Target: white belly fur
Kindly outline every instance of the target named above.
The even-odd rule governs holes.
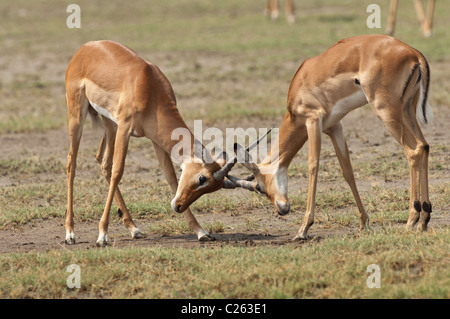
[[[89,100],[90,105],[101,115],[109,119],[115,123],[116,125],[117,123],[117,121],[109,111],[94,103],[90,101]]]
[[[331,112],[324,117],[322,129],[325,130],[340,121],[345,115],[351,111],[368,103],[365,95],[362,88],[354,93],[340,100],[331,108]]]

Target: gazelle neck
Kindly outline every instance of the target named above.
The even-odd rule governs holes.
[[[160,146],[165,152],[172,156],[172,158],[175,162],[182,163],[194,161],[195,155],[194,151],[195,139],[194,135],[183,120],[175,104],[171,105],[163,105],[158,107],[155,114],[151,114],[145,124],[145,135]],[[201,160],[201,157],[196,161]]]
[[[307,139],[307,135],[306,130],[299,130],[298,126],[295,125],[295,119],[288,110],[285,116],[277,136],[272,145],[269,153],[260,165],[261,167],[268,166],[279,169],[283,168],[287,169],[293,158],[306,141]]]

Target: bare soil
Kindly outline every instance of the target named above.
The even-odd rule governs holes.
[[[257,245],[277,246],[284,245],[302,245],[290,242],[299,229],[303,216],[303,212],[296,210],[283,217],[277,215],[271,205],[234,212],[213,213],[194,212],[201,225],[220,221],[224,226],[224,232],[212,234],[216,240],[211,242],[199,242],[194,234],[171,236],[148,233],[146,238],[133,240],[117,216],[113,212],[109,230],[110,244],[114,247],[144,247],[148,246],[185,247],[236,245],[252,246]],[[32,221],[23,225],[7,225],[0,230],[0,253],[14,252],[45,251],[57,249],[97,249],[95,245],[98,229],[98,221],[78,221],[75,215],[75,232],[77,243],[71,246],[64,244],[64,218],[52,218]],[[352,162],[373,160],[381,152],[389,152],[403,157],[403,151],[368,107],[351,112],[344,120]],[[67,130],[59,129],[42,133],[3,134],[0,138],[2,149],[2,158],[24,158],[34,156],[42,158],[54,157],[65,164],[68,147]],[[132,142],[127,160],[125,175],[134,176],[142,176],[151,180],[163,179],[150,142]],[[87,178],[100,172],[95,160],[95,156],[101,133],[89,128],[91,124],[87,123],[81,144],[79,159],[78,175]],[[437,106],[433,108],[436,116],[433,126],[423,131],[431,147],[431,157],[433,157],[433,144],[448,144],[450,133],[446,126],[450,121],[450,113],[446,108]],[[320,223],[312,226],[310,230],[311,240],[319,241],[326,237],[342,234],[352,236],[358,233],[359,224],[345,226]],[[59,175],[44,173],[31,176],[20,176],[13,179],[7,176],[0,176],[0,187],[37,183],[44,184],[67,178],[63,169]],[[386,181],[385,176],[375,176],[370,181],[357,179],[357,184],[364,202],[364,193],[370,192],[371,187],[376,184],[391,188],[409,188],[409,175],[400,180]],[[292,176],[289,180],[289,194],[299,194],[307,191],[306,177]],[[448,203],[445,207],[435,208],[429,226],[449,225],[450,221],[449,214],[439,214],[439,211],[448,210]],[[318,191],[336,188],[349,189],[342,179],[328,181],[320,177]],[[325,136],[321,161],[337,161],[329,141]],[[134,220],[138,227],[145,231],[151,223],[159,223],[164,221],[143,218]],[[247,196],[244,190],[222,191],[206,196]],[[430,177],[430,186],[447,181],[446,170],[444,176]],[[272,122],[257,120],[251,123],[243,123],[256,127],[270,127]],[[307,151],[306,144],[294,161],[304,161]],[[216,127],[223,129],[237,125],[232,123],[222,123]],[[247,174],[240,168],[236,168],[236,174]],[[398,223],[399,229],[404,224]]]

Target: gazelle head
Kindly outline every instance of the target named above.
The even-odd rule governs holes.
[[[234,183],[235,187],[240,187],[264,195],[271,200],[280,215],[286,215],[290,210],[290,206],[287,194],[287,167],[278,166],[277,163],[270,163],[268,164],[262,163],[258,165],[256,163],[252,163],[251,158],[247,150],[236,144],[237,152],[245,155],[245,160],[240,162],[253,174],[244,180],[230,175],[226,176]]]
[[[176,212],[182,212],[190,206],[197,199],[204,194],[213,192],[223,188],[234,188],[238,187],[232,181],[225,179],[228,174],[237,161],[237,157],[233,156],[230,160],[227,161],[227,155],[225,151],[214,160],[208,151],[199,143],[195,140],[194,145],[194,153],[195,159],[202,159],[198,161],[192,161],[192,158],[189,158],[181,164],[182,172],[176,194],[171,203],[172,209]],[[267,133],[252,145],[256,145],[269,133]]]
[[[186,162],[181,165],[182,171],[176,194],[171,203],[172,209],[176,212],[182,212],[190,206],[195,201],[204,194],[214,192],[222,188],[236,188],[231,181],[225,179],[226,174],[230,171],[234,163],[224,163],[224,161],[213,161],[212,163],[204,162],[200,163],[192,162]]]
[[[208,151],[202,146],[197,149],[201,151],[201,155],[197,154],[197,158],[203,158],[198,162],[188,160],[181,165],[182,172],[176,194],[171,203],[172,209],[176,212],[182,212],[190,206],[197,199],[204,194],[213,192],[223,188],[232,188],[240,187],[231,180],[227,180],[228,174],[237,161],[237,155],[233,156],[230,160],[227,160],[227,154],[224,152],[217,158],[214,161]],[[270,131],[262,136],[255,142],[247,148],[246,153],[258,144]]]

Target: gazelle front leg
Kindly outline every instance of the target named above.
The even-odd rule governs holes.
[[[309,159],[308,165],[309,167],[309,177],[308,190],[307,205],[303,223],[297,234],[292,240],[307,239],[307,232],[309,228],[314,222],[315,196],[316,192],[319,164],[320,151],[321,147],[322,123],[321,119],[315,119],[313,120],[307,121],[306,125],[309,143],[308,145],[309,149],[308,155]]]
[[[67,88],[66,98],[69,111],[69,136],[70,142],[67,166],[68,186],[67,203],[65,227],[66,232],[65,243],[68,244],[75,244],[74,226],[73,197],[73,191],[75,174],[76,168],[77,156],[83,129],[84,122],[86,118],[88,110],[86,97],[84,93],[79,90],[72,91],[71,93],[70,88]]]
[[[153,143],[154,149],[161,168],[171,188],[173,193],[176,194],[178,183],[172,161],[169,154],[167,152],[154,142]],[[212,241],[216,239],[211,236],[201,227],[188,207],[183,213],[189,228],[196,233],[197,237],[199,241]]]
[[[108,238],[107,234],[109,222],[110,211],[113,199],[119,183],[123,175],[126,153],[127,153],[130,135],[130,130],[128,127],[124,127],[119,124],[116,136],[114,148],[114,154],[111,178],[110,183],[109,191],[104,211],[99,224],[99,236],[97,242],[97,246],[106,246],[108,243]]]
[[[67,165],[68,187],[68,203],[67,203],[65,227],[66,232],[65,243],[68,244],[75,244],[74,226],[74,222],[73,217],[74,217],[73,208],[73,190],[76,166],[77,155],[81,137],[81,128],[79,123],[74,124],[70,123],[69,128],[70,146],[69,153],[67,157],[68,160]]]

